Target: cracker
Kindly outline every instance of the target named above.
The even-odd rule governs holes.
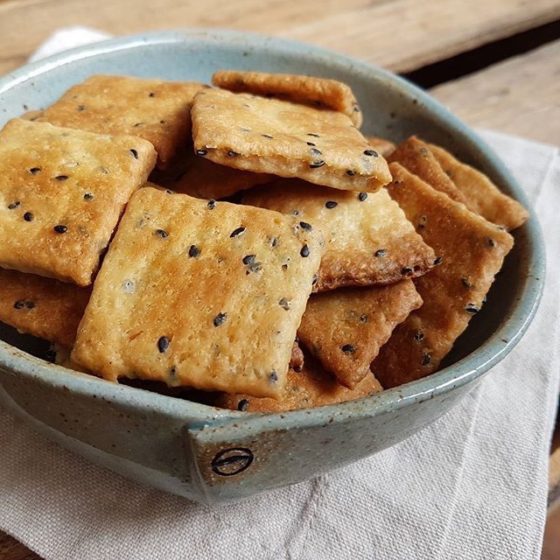
[[[306,408],[312,408],[349,401],[365,397],[383,390],[379,382],[370,371],[353,389],[341,385],[335,377],[326,372],[317,364],[307,360],[303,370],[299,373],[289,369],[286,386],[279,399],[269,398],[253,398],[249,395],[239,394],[221,394],[214,404],[219,407],[250,412],[282,412]]]
[[[384,387],[393,387],[425,376],[435,371],[444,357],[451,349],[455,341],[466,328],[471,317],[480,309],[497,273],[502,266],[504,258],[513,246],[513,238],[508,233],[440,193],[398,164],[394,163],[390,165],[395,180],[388,188],[390,193],[404,210],[410,220],[416,224],[420,233],[442,259],[442,263],[424,276],[415,280],[416,288],[424,301],[423,306],[412,314],[396,329],[387,343],[382,348],[372,367]]]
[[[236,168],[261,173],[270,173],[285,177],[298,177],[313,183],[344,190],[365,191],[373,192],[391,180],[386,161],[370,148],[367,141],[344,114],[328,110],[321,110],[274,99],[269,99],[246,94],[235,94],[225,90],[209,89],[200,92],[195,98],[192,111],[193,138],[196,152],[217,163]]]
[[[50,124],[13,119],[0,132],[0,266],[60,279],[84,286],[89,285],[98,266],[100,255],[107,246],[124,206],[133,192],[144,183],[155,162],[156,155],[151,143],[136,137],[100,135],[73,129],[55,127]]]
[[[378,288],[348,288],[312,296],[309,300],[298,331],[298,336],[305,347],[319,360],[325,369],[335,375],[343,385],[353,388],[370,372],[370,366],[382,346],[389,338],[395,327],[404,321],[411,312],[421,306],[422,301],[411,280],[404,280],[390,286]]]
[[[275,212],[222,202],[204,201],[180,194],[172,194],[146,187],[132,197],[96,280],[92,296],[81,324],[72,356],[75,361],[111,380],[121,377],[134,377],[166,382],[169,386],[188,386],[205,390],[225,390],[261,396],[278,396],[283,389],[297,329],[312,287],[312,278],[318,269],[323,248],[320,235],[298,227],[292,219]]]
[[[412,136],[397,146],[396,150],[392,152],[388,159],[391,162],[398,162],[412,173],[416,175],[435,189],[448,195],[453,200],[467,205],[467,198],[457,187],[444,171],[426,143],[414,136]]]
[[[366,136],[370,147],[386,158],[388,158],[396,148],[396,145],[392,142],[386,139],[380,137],[374,136]]]
[[[56,280],[10,270],[0,269],[0,321],[13,326],[21,332],[33,335],[69,348],[74,342],[78,326],[83,315],[91,290],[70,284],[60,282]]]
[[[297,180],[280,180],[273,184],[249,191],[243,197],[243,203],[262,207],[293,215],[300,221],[319,228],[325,236],[326,247],[314,291],[324,291],[346,286],[383,285],[395,282],[405,277],[412,277],[425,273],[432,265],[435,255],[431,248],[427,246],[408,221],[404,213],[383,188],[374,194],[348,192],[316,186]]]
[[[466,198],[466,204],[468,208],[493,223],[504,226],[507,230],[512,230],[522,225],[529,217],[527,210],[518,202],[505,194],[485,175],[476,169],[457,160],[451,153],[440,147],[432,144],[428,144],[430,150],[444,171]]]
[[[350,118],[356,127],[360,127],[363,119],[359,105],[350,87],[346,84],[336,80],[302,75],[257,72],[230,70],[224,70],[213,73],[212,82],[215,86],[237,93],[249,93],[267,97],[272,97],[298,103],[306,104],[316,108],[325,108],[344,113]]]
[[[270,181],[275,177],[266,174],[240,170],[215,163],[205,158],[195,155],[191,146],[190,150],[183,153],[177,158],[170,168],[163,173],[158,172],[155,177],[161,184],[177,192],[204,199],[220,199],[229,197],[239,192]]]
[[[203,84],[192,82],[173,82],[122,76],[96,75],[71,88],[56,102],[45,110],[40,119],[55,125],[86,130],[99,133],[135,135],[147,140],[153,144],[158,154],[158,166],[165,167],[170,161],[178,147],[185,143],[190,134],[190,110],[195,94],[203,88]]]

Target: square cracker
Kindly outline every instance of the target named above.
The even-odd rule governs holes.
[[[82,317],[90,295],[90,290],[52,279],[5,269],[0,269],[0,320],[16,328],[21,332],[30,334],[69,348],[73,345],[79,323]]]
[[[70,88],[56,103],[44,110],[40,119],[55,125],[109,134],[126,134],[138,136],[152,143],[158,154],[158,166],[163,167],[168,164],[178,147],[185,143],[190,134],[190,110],[195,94],[204,87],[201,83],[187,82],[173,82],[151,79],[144,79],[122,76],[96,75]]]
[[[219,396],[214,404],[219,407],[250,412],[282,412],[306,408],[312,408],[344,402],[365,397],[383,390],[379,382],[370,371],[353,389],[341,385],[334,376],[324,371],[319,364],[307,359],[301,372],[296,372],[291,368],[288,373],[286,386],[279,399],[269,398],[253,398],[249,395],[225,393]]]
[[[481,307],[497,272],[501,269],[505,257],[514,244],[510,234],[437,191],[398,164],[392,163],[391,169],[395,179],[388,189],[413,223],[421,225],[419,232],[442,258],[442,263],[424,276],[415,280],[416,287],[424,302],[421,308],[413,312],[393,333],[390,339],[382,348],[372,367],[384,387],[393,387],[425,376],[435,371],[444,357],[451,349],[455,341],[466,328],[470,319]]]
[[[357,101],[350,87],[346,84],[337,80],[301,75],[230,70],[224,70],[213,73],[212,82],[215,86],[237,93],[249,93],[267,97],[273,97],[293,102],[306,104],[316,108],[325,108],[344,113],[350,118],[356,127],[360,127],[363,120],[361,111]]]
[[[469,209],[493,223],[504,226],[507,230],[512,230],[522,225],[529,217],[527,210],[518,202],[505,194],[485,175],[476,169],[457,160],[451,153],[440,147],[432,144],[428,144],[430,150],[444,171],[466,198],[466,204]]]
[[[314,291],[324,291],[346,286],[384,285],[398,281],[405,277],[413,277],[423,274],[432,266],[435,256],[434,251],[421,238],[403,212],[384,188],[373,194],[349,192],[321,187],[296,180],[280,180],[275,183],[247,192],[243,198],[243,203],[275,210],[296,216],[299,221],[319,228],[325,236],[326,247]]]
[[[171,386],[188,386],[201,389],[242,392],[258,396],[278,396],[283,389],[297,329],[312,287],[312,278],[318,269],[323,248],[321,235],[298,228],[292,219],[275,212],[221,202],[210,202],[145,187],[132,197],[96,280],[92,296],[80,326],[72,357],[77,362],[111,380],[127,377],[164,381]]]
[[[100,135],[79,130],[55,127],[50,124],[13,119],[0,132],[0,266],[60,279],[84,286],[89,285],[98,267],[100,255],[106,248],[124,207],[133,192],[144,183],[155,163],[156,153],[150,143],[137,137]]]
[[[154,180],[160,184],[177,192],[204,199],[221,199],[229,197],[240,191],[269,182],[275,178],[271,175],[240,170],[215,163],[205,158],[195,155],[192,148],[177,156],[173,164],[163,172],[159,171],[154,173]]]
[[[467,205],[467,198],[457,187],[444,171],[426,143],[414,136],[412,136],[397,146],[388,158],[389,162],[397,162],[414,174],[437,190],[446,194],[453,200]]]
[[[324,368],[338,378],[339,382],[353,389],[370,371],[370,366],[382,346],[389,338],[395,327],[404,321],[411,312],[421,306],[422,300],[415,289],[413,280],[404,280],[389,286],[378,288],[348,288],[312,296],[309,300],[298,331],[298,336],[301,342],[321,363]]]
[[[386,161],[369,147],[368,143],[346,115],[333,111],[316,109],[283,101],[215,89],[200,91],[195,98],[192,111],[193,138],[196,152],[217,163],[236,168],[261,173],[270,173],[285,177],[298,177],[313,183],[344,190],[373,192],[390,181],[390,175]]]

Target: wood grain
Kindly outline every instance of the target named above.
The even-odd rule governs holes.
[[[482,71],[435,88],[430,92],[461,118],[473,126],[489,128],[518,135],[556,145],[560,145],[560,41],[556,41],[526,54],[489,67]]]
[[[174,0],[152,0],[145,4],[137,0],[97,0],[92,4],[79,0],[4,0],[0,5],[0,74],[23,64],[31,52],[57,28],[72,25],[88,25],[115,34],[137,33],[149,29],[188,27],[223,27],[253,31],[311,42],[380,64],[396,71],[408,71],[496,39],[560,18],[560,1],[552,0],[434,0],[425,3],[414,0],[311,0],[301,3],[288,0],[206,0],[202,2],[182,2]]]

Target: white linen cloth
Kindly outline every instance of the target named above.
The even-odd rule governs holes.
[[[0,528],[16,537],[47,560],[227,559],[231,558],[312,560],[369,558],[378,560],[451,559],[479,560],[496,559],[534,560],[539,559],[546,511],[548,451],[557,400],[560,371],[560,158],[557,148],[493,133],[481,132],[525,188],[543,227],[548,249],[548,270],[544,298],[537,316],[520,345],[486,377],[480,386],[444,417],[415,436],[372,457],[316,479],[230,505],[206,507],[138,485],[108,471],[92,465],[36,435],[31,429],[0,409]],[[53,52],[51,44],[40,52]]]

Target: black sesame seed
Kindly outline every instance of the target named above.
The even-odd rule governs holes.
[[[354,171],[349,169],[350,170],[346,170],[346,174],[349,176],[354,176],[355,174],[355,172]]]
[[[33,221],[34,217],[34,216],[31,212],[27,212],[23,215],[23,219],[28,222],[29,222]]]
[[[276,383],[278,380],[278,376],[276,372],[274,371],[272,371],[269,375],[269,381],[272,383]]]
[[[200,255],[201,251],[196,245],[191,245],[188,252],[189,257],[197,257]]]
[[[374,256],[377,257],[382,257],[386,256],[387,252],[385,249],[379,249],[375,251]]]
[[[467,278],[463,277],[462,276],[461,281],[464,287],[469,289],[473,286],[472,285]]]
[[[360,192],[358,196],[358,199],[363,202],[364,201],[368,198],[368,194],[365,192]]]
[[[155,235],[160,237],[163,238],[167,238],[169,234],[168,233],[168,232],[162,229],[156,229],[154,233]]]
[[[322,152],[318,149],[314,147],[313,147],[309,150],[312,156],[318,156],[322,155]]]
[[[216,327],[220,326],[226,321],[227,315],[228,314],[224,313],[221,312],[213,318],[213,325]]]
[[[363,152],[363,154],[369,156],[378,157],[379,154],[374,150],[372,149],[368,149]]]
[[[242,260],[243,264],[248,265],[253,264],[255,261],[256,255],[252,254],[244,256]]]
[[[20,207],[20,201],[16,201],[12,203],[11,203],[6,207],[11,210],[17,208],[19,205]]]
[[[132,155],[135,159],[138,159],[138,151],[135,149],[131,149],[129,150]]]
[[[261,136],[268,139],[273,139],[273,136],[266,134],[262,134]]]
[[[316,285],[318,281],[318,277],[317,274],[314,274],[312,280],[312,286],[315,286]]]
[[[298,223],[302,229],[307,231],[311,231],[312,229],[312,228],[311,224],[302,221]]]
[[[197,149],[196,151],[196,155],[200,156],[204,156],[207,155],[208,152],[207,149],[203,148],[201,149]]]
[[[244,233],[246,228],[242,226],[237,228],[230,234],[230,238],[234,238],[239,236],[243,234]]]
[[[487,245],[490,247],[495,247],[496,244],[495,240],[491,238],[487,238]]]
[[[360,314],[359,321],[362,323],[367,323],[368,321],[368,315],[366,314],[362,314],[361,316]]]
[[[440,265],[443,261],[443,256],[438,256],[434,259],[433,264],[435,266]]]
[[[277,246],[278,242],[278,239],[276,237],[272,237],[270,241],[271,245],[273,248]]]
[[[300,252],[300,255],[305,258],[309,256],[310,252],[309,248],[307,244],[304,244]]]
[[[58,181],[66,181],[69,177],[66,175],[59,175],[54,178]]]
[[[160,353],[164,353],[169,348],[170,342],[169,338],[165,336],[163,336],[158,339],[157,346]]]
[[[320,136],[319,134],[313,133],[307,133],[308,136],[319,138]]]
[[[430,353],[424,352],[422,358],[421,364],[422,366],[426,366],[430,364],[432,359],[432,357]]]
[[[281,298],[278,303],[284,310],[288,311],[290,308],[290,302],[285,298]]]
[[[67,226],[63,225],[57,225],[53,228],[55,232],[59,234],[63,234],[67,232],[68,230]]]
[[[480,311],[480,308],[476,306],[476,305],[472,303],[468,303],[465,307],[465,311],[469,313],[474,315]]]
[[[356,352],[356,347],[351,344],[346,344],[341,347],[342,352],[346,354],[352,354]]]
[[[424,338],[424,334],[421,330],[417,330],[413,336],[414,340],[418,342],[422,341]]]
[[[213,199],[212,199],[208,201],[207,205],[210,210],[214,209],[216,205],[216,201]]]
[[[325,161],[323,160],[316,160],[318,161],[314,161],[308,166],[311,168],[318,168],[323,166],[324,164],[325,166]]]
[[[305,143],[309,146],[314,146],[312,147],[316,146],[316,144],[312,142],[309,142],[309,141]]]
[[[236,157],[240,154],[232,150],[229,150],[227,153],[228,157]]]
[[[41,171],[41,168],[37,167],[32,167],[34,168],[29,169],[29,172],[33,175],[35,175]]]
[[[238,402],[237,409],[240,411],[245,411],[247,410],[249,405],[249,401],[246,399],[242,399]]]
[[[413,273],[413,269],[409,267],[403,267],[401,270],[401,274],[404,276],[408,276],[412,274]]]
[[[338,204],[337,202],[333,201],[328,201],[325,203],[325,207],[328,209],[332,209],[335,208]]]
[[[88,192],[84,194],[83,198],[87,201],[91,201],[94,197],[95,196],[91,193]]]
[[[13,308],[20,310],[18,309],[23,309],[25,306],[25,301],[23,300],[17,300],[14,304]]]

